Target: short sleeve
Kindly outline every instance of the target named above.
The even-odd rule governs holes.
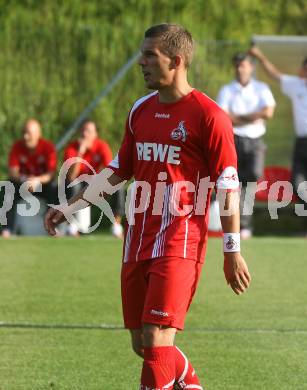
[[[112,169],[116,175],[123,179],[128,180],[133,176],[133,168],[134,136],[130,128],[128,119],[127,118],[125,129],[125,134],[120,148],[117,154],[113,160],[109,163],[108,168]]]
[[[9,157],[8,164],[9,168],[19,168],[20,165],[19,160],[19,152],[18,145],[16,142],[12,147],[10,153],[9,152]]]
[[[267,84],[263,84],[263,85],[260,96],[261,100],[261,105],[264,107],[272,107],[276,106],[276,102],[273,95],[271,90],[268,86]]]
[[[221,88],[218,94],[216,101],[219,106],[225,111],[228,112],[230,111],[230,107],[231,95],[228,87],[227,86],[223,86],[225,87]]]
[[[289,97],[291,97],[295,94],[297,85],[297,79],[299,79],[295,76],[287,75],[282,75],[280,79],[280,84],[282,92]]]
[[[215,183],[217,188],[233,190],[238,188],[239,184],[237,172],[237,156],[234,141],[233,130],[231,122],[227,115],[221,110],[221,109],[217,109],[213,111],[205,121],[204,138],[204,148],[208,161],[210,180]]]
[[[56,170],[57,166],[57,158],[55,146],[51,143],[49,143],[47,149],[46,153],[47,157],[47,168],[48,172],[53,172]]]

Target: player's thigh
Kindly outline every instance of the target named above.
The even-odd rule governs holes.
[[[122,264],[121,277],[121,285],[122,307],[125,327],[129,329],[142,329],[142,316],[147,288],[147,284],[145,271],[148,264],[144,262],[130,262]]]
[[[201,264],[189,259],[177,258],[173,256],[168,258],[160,258],[152,261],[152,264],[148,271],[148,284],[142,319],[143,324],[154,324],[171,328],[183,329],[185,317],[195,292],[199,280],[201,269]]]

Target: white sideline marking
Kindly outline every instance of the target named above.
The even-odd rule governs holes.
[[[49,329],[81,329],[98,330],[126,330],[122,325],[116,324],[100,323],[102,324],[76,324],[42,323],[20,322],[10,322],[0,321],[0,328],[26,328]],[[185,332],[202,333],[236,333],[240,334],[244,333],[265,334],[307,334],[307,329],[273,329],[269,328],[265,329],[256,328],[256,329],[250,328],[252,329],[244,328],[240,329],[222,328],[205,328],[192,327],[184,329]]]

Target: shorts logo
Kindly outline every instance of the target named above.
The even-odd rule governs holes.
[[[232,237],[233,236],[229,236],[228,240],[226,244],[226,248],[229,250],[232,250],[236,248],[237,247],[237,243],[236,242]]]
[[[187,131],[184,125],[184,121],[180,121],[177,128],[173,129],[171,133],[171,138],[174,140],[181,140],[184,142],[186,141],[187,135]]]
[[[168,119],[170,118],[170,114],[168,113],[160,113],[156,112],[155,114],[155,118],[164,119]]]
[[[165,312],[157,310],[152,309],[150,312],[150,314],[159,316],[163,317],[167,317],[170,315],[166,312]]]

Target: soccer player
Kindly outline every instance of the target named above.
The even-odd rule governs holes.
[[[263,141],[263,136],[266,131],[266,120],[272,118],[276,104],[271,91],[268,85],[253,78],[254,68],[253,58],[246,53],[237,53],[233,58],[233,63],[236,79],[221,88],[217,98],[217,102],[229,115],[232,121],[234,128],[234,134],[236,149],[238,157],[238,169],[239,179],[242,184],[241,195],[241,206],[243,206],[243,200],[247,203],[246,190],[248,182],[256,182],[263,174],[264,165],[265,145]],[[244,215],[241,210],[241,238],[246,239],[250,238],[252,234],[252,215]]]
[[[37,193],[37,196],[44,198],[47,203],[54,203],[56,196],[56,188],[53,182],[57,165],[57,159],[55,147],[52,142],[45,140],[42,136],[42,131],[40,123],[35,119],[28,119],[25,123],[22,132],[22,138],[13,144],[9,156],[9,177],[15,188],[15,193],[13,206],[7,215],[8,223],[6,228],[2,230],[2,236],[8,238],[14,230],[14,220],[15,210],[17,202],[20,198],[19,193],[19,189],[22,183],[27,182],[30,192],[35,193],[39,184],[42,184],[42,191]]]
[[[66,147],[64,154],[64,161],[77,157],[89,163],[90,167],[83,162],[79,160],[71,166],[67,176],[67,185],[83,174],[91,175],[94,172],[89,168],[91,167],[97,174],[112,161],[112,152],[108,144],[103,140],[98,137],[98,133],[96,123],[91,120],[85,120],[80,127],[80,134],[79,139],[72,142]],[[117,192],[114,199],[115,204],[115,222],[112,224],[111,231],[114,236],[121,239],[123,235],[123,229],[121,223],[121,217],[124,213],[124,208],[121,201],[123,197],[121,193]],[[68,189],[69,197],[73,195],[82,188],[84,183],[80,183]],[[78,227],[70,223],[68,231],[70,235],[77,235]],[[76,216],[78,220],[78,212]]]
[[[225,113],[207,96],[191,87],[187,80],[187,71],[192,59],[193,41],[189,32],[180,26],[171,24],[161,24],[149,28],[145,33],[139,61],[147,88],[156,91],[136,101],[128,116],[124,138],[117,157],[108,165],[114,172],[108,181],[114,186],[125,179],[136,178],[135,187],[147,181],[146,191],[139,192],[136,187],[136,206],[144,202],[144,210],[135,214],[134,224],[130,224],[126,230],[121,278],[123,311],[125,327],[130,330],[133,350],[143,358],[140,390],[165,389],[203,389],[190,361],[175,344],[176,331],[183,329],[185,316],[190,305],[198,282],[205,253],[207,238],[208,208],[211,194],[200,196],[205,202],[204,212],[197,212],[197,194],[203,179],[208,177],[225,196],[226,209],[233,208],[233,212],[221,217],[224,234],[224,271],[227,282],[236,294],[242,294],[249,286],[250,277],[246,263],[240,253],[240,219],[237,190],[239,185],[236,169],[236,156],[231,122]],[[56,234],[56,226],[65,218],[63,211],[50,210],[45,219],[46,230],[52,235]],[[82,193],[69,202],[73,205],[87,197]],[[161,211],[159,201],[162,197]]]

